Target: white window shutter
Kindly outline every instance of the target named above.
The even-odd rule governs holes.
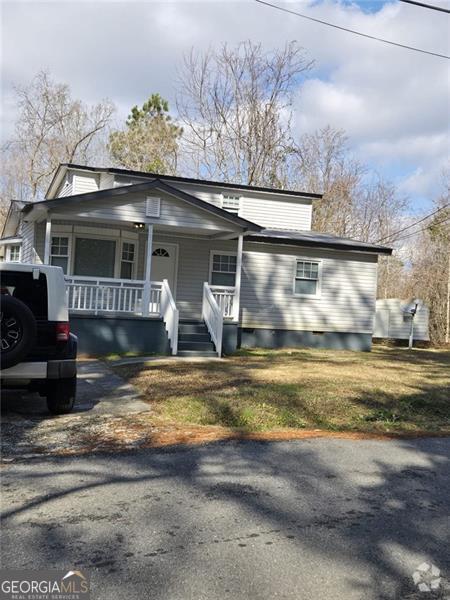
[[[148,217],[159,218],[160,216],[160,198],[156,197],[147,197],[146,202],[146,216]]]

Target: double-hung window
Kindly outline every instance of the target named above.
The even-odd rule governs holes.
[[[220,254],[215,253],[212,255],[211,274],[211,284],[221,286],[235,286],[236,264],[236,255]]]
[[[17,245],[12,245],[9,247],[9,251],[7,255],[7,259],[11,262],[20,262],[21,256],[21,247],[18,243]]]
[[[135,244],[132,242],[122,242],[121,266],[121,270],[120,277],[123,279],[133,279],[133,270],[135,259]]]
[[[319,261],[297,260],[294,281],[294,295],[317,297],[320,295],[320,284],[321,264]]]
[[[51,264],[55,266],[59,266],[63,268],[65,275],[68,271],[69,249],[69,238],[62,236],[53,236],[51,243],[51,255],[50,260]]]

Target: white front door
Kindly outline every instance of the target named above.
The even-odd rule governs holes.
[[[153,243],[151,277],[152,281],[162,281],[163,279],[167,279],[173,296],[175,297],[176,291],[177,269],[177,245],[156,242]]]

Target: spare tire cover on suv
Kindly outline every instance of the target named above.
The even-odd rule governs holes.
[[[1,318],[1,369],[9,368],[22,361],[29,353],[34,345],[36,337],[36,321],[33,314],[26,304],[16,298],[5,294],[0,294]]]

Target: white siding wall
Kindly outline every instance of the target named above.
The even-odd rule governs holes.
[[[152,221],[157,224],[173,226],[217,230],[223,230],[228,228],[232,231],[238,228],[230,222],[224,223],[223,219],[217,217],[206,211],[192,206],[182,201],[172,197],[169,198],[162,196],[161,201],[160,217]]]
[[[241,209],[240,216],[261,226],[272,229],[293,230],[310,230],[312,217],[312,200],[307,198],[299,198],[285,197],[281,199],[279,195],[265,193],[258,196],[256,192],[251,194],[242,194],[239,190],[235,191],[231,189],[222,191],[226,194],[241,196]],[[202,185],[170,182],[172,186],[218,207],[222,207],[222,194],[219,190]],[[115,177],[116,185],[126,185],[143,182],[144,179]]]
[[[243,327],[255,328],[372,333],[376,289],[377,267],[376,256],[356,253],[296,248],[285,246],[273,246],[246,242],[244,248],[241,299],[241,319]],[[178,243],[178,272],[176,301],[182,318],[200,318],[201,312],[203,282],[209,279],[210,250],[237,252],[237,241],[205,240],[164,235],[155,231],[154,242]],[[293,283],[296,257],[304,257],[322,260],[322,289],[320,298],[299,298],[293,296]],[[137,279],[143,278],[145,270],[146,233],[139,234]],[[44,254],[45,223],[37,223],[35,231],[35,246],[41,261]],[[54,221],[54,227],[71,224],[87,227],[86,222],[66,221]],[[100,227],[97,222],[91,226]],[[115,227],[108,223],[107,228]]]
[[[73,195],[81,194],[91,192],[98,191],[99,187],[99,175],[94,173],[87,173],[77,172],[73,174]]]
[[[408,339],[410,334],[411,317],[405,313],[405,309],[410,302],[398,299],[380,299],[376,301],[376,310],[373,337],[381,338],[402,339]],[[414,318],[414,340],[429,341],[429,311],[428,307],[422,307],[416,314]]]
[[[224,194],[236,195],[241,197],[241,207],[240,216],[266,228],[288,230],[311,230],[312,200],[307,198],[281,197],[277,194],[259,193],[244,193],[231,190],[223,190]],[[219,207],[222,207],[222,195],[220,191],[201,185],[172,183],[173,186]]]
[[[34,223],[22,222],[20,229],[20,234],[22,239],[21,262],[26,263],[34,263],[35,261],[34,243],[35,239],[34,232]]]
[[[154,243],[173,243],[178,244],[178,274],[176,300],[180,313],[180,318],[201,318],[201,310],[203,291],[203,283],[209,279],[210,253],[212,249],[220,251],[229,251],[236,254],[237,248],[237,241],[216,241],[164,236],[155,233]]]
[[[312,203],[307,201],[301,202],[297,200],[281,200],[244,197],[242,200],[243,208],[241,216],[246,219],[266,228],[270,229],[293,230],[311,230]]]
[[[110,189],[114,187],[114,175],[109,173],[103,172],[100,175],[99,185],[99,189]]]
[[[243,327],[259,328],[371,333],[375,306],[377,271],[377,260],[375,256],[334,251],[283,247],[249,243],[245,245],[241,298],[242,322]],[[321,294],[320,298],[294,297],[293,292],[295,262],[297,257],[305,257],[322,260],[322,277]]]
[[[73,172],[67,172],[64,179],[60,185],[56,193],[55,197],[64,197],[68,196],[73,195]]]
[[[34,262],[42,264],[44,260],[45,250],[45,237],[46,225],[45,221],[43,222],[35,223],[34,238],[34,252],[35,258]]]

